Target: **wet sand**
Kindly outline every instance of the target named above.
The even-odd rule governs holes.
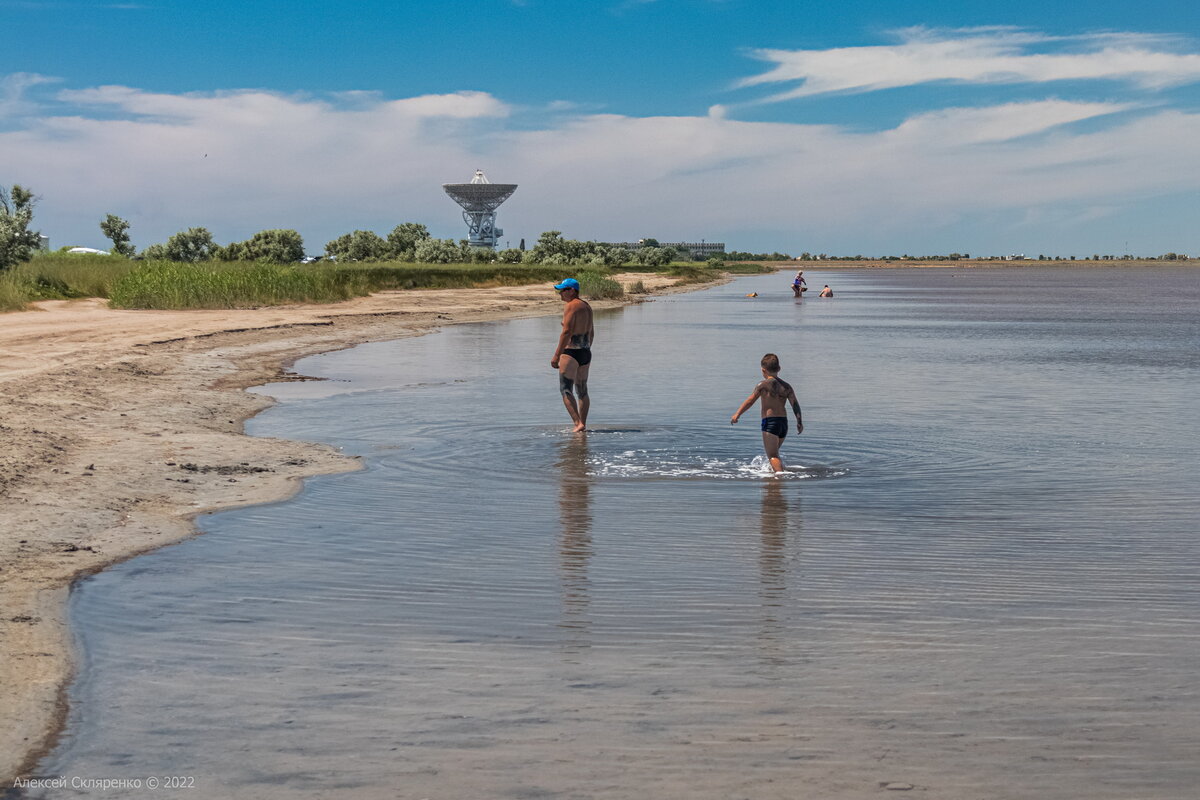
[[[244,436],[242,423],[271,404],[271,399],[242,391],[247,386],[298,378],[287,369],[298,357],[372,341],[419,335],[448,324],[556,314],[562,305],[548,285],[479,289],[387,292],[339,304],[208,311],[119,311],[96,299],[39,303],[37,311],[0,315],[0,436],[0,531],[0,638],[0,785],[12,785],[54,742],[65,715],[65,689],[72,675],[71,636],[64,614],[69,586],[79,577],[194,534],[193,517],[210,510],[280,500],[296,490],[302,477],[358,469],[358,461],[324,445]],[[640,280],[655,294],[704,288],[702,283],[676,288],[671,277],[633,273],[619,276],[625,284]],[[601,308],[630,301],[601,301]]]

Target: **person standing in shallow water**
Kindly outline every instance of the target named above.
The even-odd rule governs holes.
[[[567,278],[554,286],[565,305],[558,344],[551,362],[551,367],[559,371],[559,385],[565,407],[574,424],[573,432],[585,432],[590,402],[588,391],[588,376],[591,359],[591,346],[594,340],[593,314],[590,305],[579,297],[579,282],[572,278]]]
[[[792,386],[779,378],[780,364],[777,355],[769,353],[762,357],[760,364],[763,380],[757,384],[751,394],[731,417],[730,424],[736,424],[741,416],[757,401],[761,399],[761,426],[764,449],[773,471],[778,473],[783,471],[783,464],[779,454],[780,447],[787,434],[788,424],[786,405],[790,405],[796,417],[798,435],[804,432],[801,409]]]
[[[795,298],[802,298],[802,292],[807,291],[806,281],[803,276],[803,271],[801,270],[796,273],[792,285]]]

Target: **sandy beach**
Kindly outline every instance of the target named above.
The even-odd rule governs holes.
[[[204,311],[117,311],[100,299],[42,302],[35,311],[0,315],[0,381],[3,391],[0,427],[5,443],[0,460],[0,602],[0,784],[28,771],[55,740],[65,714],[65,689],[72,675],[71,635],[63,610],[72,581],[112,564],[194,535],[193,517],[206,511],[281,499],[296,490],[302,477],[357,469],[359,462],[323,445],[244,436],[243,422],[269,405],[271,399],[241,390],[264,382],[297,379],[287,367],[302,356],[371,341],[419,335],[449,324],[555,314],[562,306],[547,284],[518,287],[390,292],[333,305]],[[655,274],[625,274],[622,282],[642,281],[653,294],[701,288],[704,284],[674,287],[675,279]],[[601,301],[598,308],[641,299],[634,295],[628,301]]]

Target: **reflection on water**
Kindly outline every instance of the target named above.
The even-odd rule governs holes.
[[[589,646],[588,635],[591,623],[588,616],[589,594],[588,563],[592,553],[590,493],[593,481],[588,462],[588,434],[568,436],[559,448],[560,456],[556,466],[559,476],[559,502],[561,521],[561,536],[559,549],[561,554],[562,616],[560,626],[567,634],[566,644],[568,649],[585,648]]]
[[[760,599],[762,619],[759,637],[762,657],[767,663],[782,664],[786,662],[780,643],[784,639],[786,630],[781,617],[788,605],[788,557],[789,539],[796,540],[800,536],[799,509],[795,513],[794,528],[789,528],[789,505],[791,492],[785,492],[783,482],[772,479],[763,482],[761,509],[761,542],[759,555],[760,575]]]
[[[1200,511],[1198,284],[1193,270],[1139,271],[1139,294],[1126,296],[1124,270],[880,270],[828,275],[836,300],[796,304],[782,276],[764,276],[602,315],[591,383],[593,432],[570,436],[547,357],[560,327],[554,318],[451,328],[437,335],[365,346],[301,361],[297,369],[335,380],[278,387],[283,403],[250,423],[255,434],[329,441],[365,458],[366,471],[314,479],[293,500],[202,518],[206,535],[122,564],[80,583],[70,605],[85,655],[63,744],[38,767],[42,775],[196,775],[203,796],[240,799],[446,797],[865,798],[896,782],[927,799],[1180,800],[1200,784],[1200,696],[1194,672],[1200,650]],[[762,446],[757,426],[729,426],[728,414],[760,378],[758,360],[776,351],[803,404],[807,431],[783,445],[789,474],[775,479],[753,468]]]

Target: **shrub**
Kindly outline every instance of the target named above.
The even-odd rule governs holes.
[[[583,271],[576,277],[580,284],[580,294],[591,299],[597,299],[618,298],[624,296],[625,291],[620,283],[605,275],[592,271]]]

